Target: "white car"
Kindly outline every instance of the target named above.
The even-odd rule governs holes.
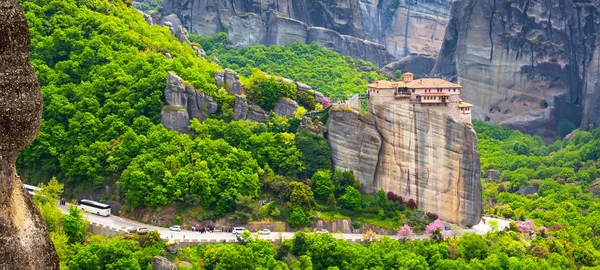
[[[317,228],[316,233],[329,233],[328,230],[324,229],[318,229]]]
[[[175,226],[171,226],[169,229],[169,230],[174,231],[179,231],[183,230],[181,228],[181,226],[177,225],[173,225]]]
[[[272,232],[268,229],[264,229],[260,231],[259,234],[262,235],[270,235],[271,233]]]
[[[234,227],[232,231],[233,234],[236,235],[240,234],[248,229],[244,228],[245,227]]]

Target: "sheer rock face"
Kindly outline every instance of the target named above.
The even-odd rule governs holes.
[[[215,78],[218,89],[219,88],[223,87],[230,93],[234,95],[238,95],[242,94],[243,87],[238,74],[234,70],[228,69],[223,70],[225,71],[217,71],[215,74]]]
[[[16,175],[14,163],[20,150],[34,140],[39,129],[42,106],[42,99],[37,78],[30,64],[29,59],[30,40],[27,25],[21,9],[16,0],[0,0],[0,269],[58,269],[59,262],[53,245],[46,231],[46,225],[31,198],[25,191],[20,180]]]
[[[461,79],[464,98],[478,105],[473,117],[509,126],[530,133],[551,137],[555,135],[556,123],[564,118],[585,127],[589,124],[598,125],[598,94],[597,74],[598,69],[597,34],[600,27],[599,1],[582,4],[575,0],[553,1],[531,0],[514,0],[509,2],[502,0],[481,1],[473,0],[459,0],[453,4],[451,19],[446,31],[444,42],[432,75],[454,80]]]
[[[429,75],[434,66],[436,62],[436,59],[428,55],[412,54],[399,60],[388,64],[381,71],[391,74],[399,70],[404,73],[406,72],[410,72],[414,74],[414,78],[422,78]]]
[[[287,98],[280,98],[275,107],[273,111],[279,116],[284,116],[289,118],[293,117],[294,111],[295,113],[299,106],[297,102],[291,99]]]
[[[370,114],[361,114],[352,110],[331,110],[328,136],[332,154],[332,160],[335,168],[343,170],[352,170],[366,192],[375,192],[380,189],[393,192],[401,196],[406,200],[414,199],[421,210],[438,214],[443,220],[464,225],[474,225],[479,223],[482,213],[482,189],[480,181],[480,162],[477,150],[477,140],[475,132],[470,125],[466,125],[442,113],[427,109],[413,108],[411,104],[393,103],[373,107]]]
[[[271,44],[284,45],[291,41],[303,39],[302,35],[306,26],[328,28],[340,34],[354,37],[360,40],[369,40],[384,46],[384,50],[396,58],[405,56],[412,52],[437,55],[444,36],[444,31],[449,19],[450,7],[453,0],[315,0],[224,0],[220,1],[204,0],[181,1],[177,0],[168,0],[163,3],[164,14],[176,14],[191,34],[212,35],[228,28],[232,43],[244,46],[258,43],[249,42],[250,38],[260,44],[273,45]],[[248,26],[239,31],[232,31],[231,26]],[[271,13],[276,13],[275,20],[268,19]],[[258,14],[248,16],[248,12]],[[236,43],[242,40],[246,42]]]
[[[166,128],[184,133],[190,132],[189,128],[190,120],[195,118],[202,122],[212,114],[218,112],[218,105],[211,96],[205,94],[200,92],[192,86],[186,83],[177,75],[173,72],[169,72],[167,78],[167,85],[165,89],[165,100],[167,104],[161,111],[161,122]]]

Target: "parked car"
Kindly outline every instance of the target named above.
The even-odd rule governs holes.
[[[137,227],[133,227],[126,230],[128,231],[126,232],[131,233],[137,233],[138,229]]]
[[[268,229],[264,229],[260,231],[259,234],[262,235],[270,235],[271,233],[272,232]]]
[[[149,230],[150,229],[143,227],[141,227],[137,229],[137,234],[142,235],[148,234]]]
[[[316,231],[316,233],[329,233],[328,230],[320,228],[318,228],[314,231]]]
[[[236,235],[240,234],[248,229],[244,228],[245,227],[234,227],[232,231],[233,234]]]
[[[174,231],[180,231],[182,230],[180,225],[175,225],[170,227],[169,226],[169,230]]]
[[[450,231],[451,229],[452,228],[448,225],[445,225],[445,231]]]

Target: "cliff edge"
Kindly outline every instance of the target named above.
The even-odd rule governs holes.
[[[55,249],[46,231],[46,225],[34,203],[23,187],[21,181],[17,176],[14,163],[20,150],[34,140],[39,129],[42,107],[42,99],[37,78],[30,64],[29,54],[30,44],[29,33],[23,12],[16,0],[0,0],[0,269],[58,269],[59,263]]]
[[[443,220],[466,226],[478,224],[483,213],[480,177],[480,162],[477,150],[477,136],[471,125],[463,123],[443,113],[418,107],[408,103],[391,103],[372,106],[370,114],[360,113],[349,108],[331,110],[328,138],[332,153],[332,161],[336,169],[352,170],[360,181],[365,192],[375,192],[380,189],[393,192],[407,200],[414,199],[421,211],[436,213]]]

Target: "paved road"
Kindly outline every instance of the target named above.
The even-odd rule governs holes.
[[[206,241],[224,242],[222,241],[232,242],[237,239],[232,233],[228,233],[216,231],[213,233],[202,233],[187,230],[183,230],[179,232],[175,232],[171,231],[166,228],[149,225],[116,216],[104,217],[84,212],[84,214],[90,222],[99,224],[116,229],[120,229],[124,230],[136,227],[145,227],[151,230],[157,230],[163,239],[175,240]],[[491,219],[498,220],[500,229],[507,227],[510,221],[486,217],[485,216],[486,224],[482,222],[474,226],[470,229],[464,229],[460,231],[444,231],[444,236],[455,236],[461,233],[471,233],[484,234],[492,229],[487,224]],[[286,239],[293,238],[294,232],[284,232],[282,233],[272,232],[271,235],[260,235],[259,237],[267,240]],[[333,236],[339,239],[356,240],[362,239],[362,234],[350,234],[332,233]],[[60,210],[68,214],[67,206],[58,205]],[[426,235],[415,235],[412,239],[425,239]],[[389,237],[396,239],[396,236]],[[257,235],[255,232],[253,235]]]

